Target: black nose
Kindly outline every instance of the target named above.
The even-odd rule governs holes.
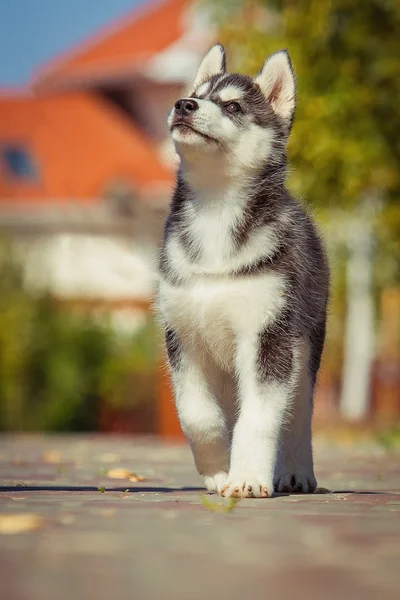
[[[193,99],[179,99],[175,104],[175,109],[178,114],[182,116],[185,116],[197,110],[199,107],[198,103]]]

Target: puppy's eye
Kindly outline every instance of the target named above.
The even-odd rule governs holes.
[[[225,105],[225,108],[229,113],[234,114],[235,114],[241,111],[241,107],[240,107],[239,103],[235,102],[230,102]]]

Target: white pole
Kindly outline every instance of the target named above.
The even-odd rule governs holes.
[[[372,292],[372,231],[371,220],[368,215],[366,219],[362,217],[352,223],[351,233],[348,237],[347,243],[349,252],[347,267],[347,305],[344,350],[344,358],[341,403],[341,413],[346,419],[354,421],[366,418],[370,408],[370,395],[371,369],[374,353],[374,318]]]

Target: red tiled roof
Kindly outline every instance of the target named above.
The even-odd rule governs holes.
[[[94,95],[83,93],[69,93],[60,95],[37,97],[6,95],[0,98],[0,150],[5,143],[26,147],[38,164],[40,177],[37,182],[24,182],[8,176],[0,154],[0,199],[31,199],[56,201],[60,199],[94,199],[103,193],[109,184],[119,178],[132,182],[135,186],[143,189],[156,183],[169,183],[171,176],[161,163],[154,145],[127,118],[111,105]]]
[[[99,78],[103,81],[108,77],[115,77],[128,74],[132,75],[143,62],[165,49],[179,39],[184,32],[184,16],[190,4],[190,0],[162,0],[146,6],[136,11],[127,19],[101,34],[82,47],[55,61],[49,66],[44,68],[34,81],[35,88],[40,90],[61,89],[90,82],[96,82]]]

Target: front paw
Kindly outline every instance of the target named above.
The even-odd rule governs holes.
[[[273,483],[266,480],[268,479],[252,474],[243,474],[243,476],[228,476],[228,480],[221,492],[221,495],[225,497],[248,498],[265,498],[273,496]]]
[[[274,488],[276,492],[283,493],[314,493],[317,487],[317,483],[313,471],[302,467],[285,470],[277,476],[274,482]]]
[[[226,472],[220,472],[212,476],[204,476],[205,485],[209,493],[210,492],[216,492],[221,494],[222,490],[226,484],[227,479],[228,475]]]

